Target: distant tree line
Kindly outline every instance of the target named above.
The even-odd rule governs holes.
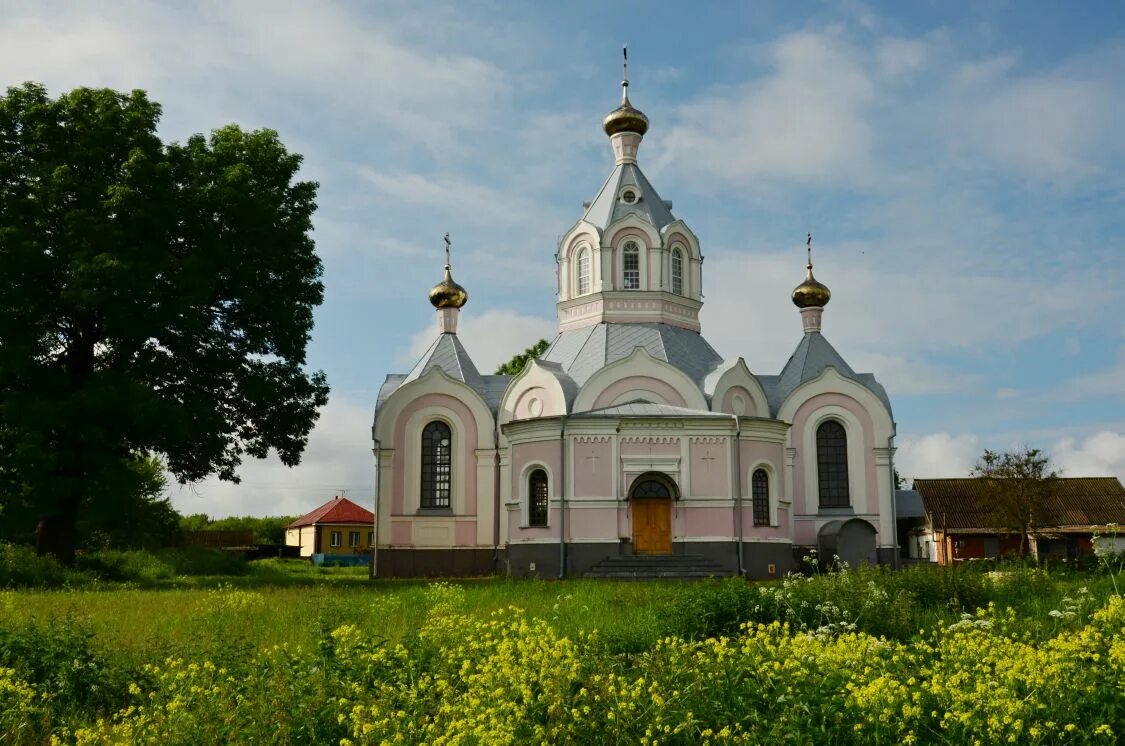
[[[285,543],[285,527],[297,518],[293,516],[272,516],[266,517],[244,516],[236,516],[214,519],[202,513],[180,516],[179,527],[182,531],[253,531],[256,544],[280,545]]]

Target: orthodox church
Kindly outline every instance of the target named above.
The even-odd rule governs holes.
[[[447,256],[444,279],[428,293],[437,315],[436,339],[408,373],[388,375],[377,396],[373,429],[376,476],[376,576],[487,575],[555,577],[595,575],[606,567],[685,561],[710,572],[761,578],[786,574],[811,550],[852,563],[892,563],[896,556],[893,467],[895,426],[887,393],[871,374],[854,372],[820,331],[830,289],[814,278],[810,247],[805,279],[791,293],[803,328],[792,355],[778,375],[753,372],[742,357],[725,361],[700,332],[702,250],[695,234],[656,191],[638,165],[638,151],[650,120],[629,102],[627,75],[620,105],[602,121],[614,154],[614,166],[602,188],[557,245],[557,335],[543,355],[514,376],[481,374],[457,335],[458,317],[469,296],[454,280]]]

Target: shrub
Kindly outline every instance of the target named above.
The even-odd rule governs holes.
[[[18,588],[23,587],[57,587],[69,582],[77,583],[91,580],[89,576],[66,569],[52,557],[36,555],[35,550],[29,546],[0,542],[0,587]]]

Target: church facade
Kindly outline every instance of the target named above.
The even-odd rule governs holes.
[[[778,375],[753,372],[743,358],[723,359],[703,337],[698,314],[703,304],[700,241],[646,179],[636,159],[649,119],[630,104],[626,80],[620,105],[602,123],[614,151],[614,167],[602,188],[557,246],[558,333],[544,354],[515,376],[482,375],[457,337],[458,316],[468,294],[454,280],[447,260],[444,279],[429,292],[438,317],[437,337],[409,373],[388,375],[378,395],[372,432],[376,459],[376,576],[500,574],[546,577],[582,576],[600,563],[621,555],[687,555],[704,558],[723,573],[762,578],[786,574],[811,550],[849,562],[892,563],[896,555],[893,468],[895,426],[887,393],[871,374],[854,372],[820,331],[830,291],[813,277],[811,250],[804,280],[792,291],[803,329],[790,359]]]

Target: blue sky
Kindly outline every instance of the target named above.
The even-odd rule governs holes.
[[[1118,3],[453,3],[12,3],[0,0],[0,82],[39,80],[56,93],[82,84],[144,89],[164,105],[163,136],[175,140],[228,123],[277,129],[290,148],[305,155],[304,175],[321,183],[315,235],[325,266],[326,302],[319,310],[308,362],[328,375],[333,391],[302,465],[291,471],[273,461],[247,463],[240,487],[209,481],[172,491],[179,510],[212,513],[302,513],[341,490],[364,502],[373,494],[369,431],[374,396],[386,372],[406,371],[435,332],[425,293],[440,276],[442,233],[453,233],[455,275],[472,295],[462,319],[462,339],[483,371],[554,330],[554,247],[613,166],[600,118],[619,101],[620,43],[629,42],[633,100],[652,120],[639,161],[659,192],[700,237],[704,254],[704,334],[724,356],[744,356],[753,371],[776,374],[799,340],[802,327],[787,294],[803,275],[803,237],[814,233],[818,277],[834,291],[824,319],[825,334],[857,370],[874,372],[891,393],[899,435],[898,465],[910,477],[962,475],[982,449],[1029,444],[1047,449],[1068,475],[1125,474],[1125,150],[1125,7]]]

